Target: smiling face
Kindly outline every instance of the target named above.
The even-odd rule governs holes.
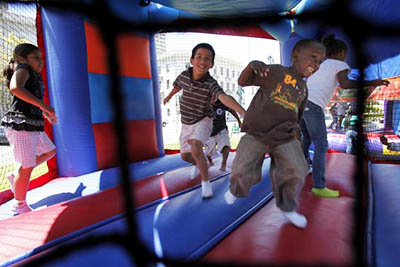
[[[190,60],[191,65],[192,63],[193,69],[193,79],[196,80],[201,78],[205,75],[206,75],[209,70],[209,69],[213,67],[213,60],[211,51],[205,48],[199,48],[194,55]]]
[[[292,67],[301,77],[306,78],[310,76],[318,70],[319,66],[322,62],[325,57],[325,50],[322,45],[316,44],[311,44],[298,50],[293,53],[292,58]]]

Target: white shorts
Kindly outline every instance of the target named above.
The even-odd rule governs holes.
[[[211,134],[212,130],[212,119],[206,117],[196,123],[191,125],[183,124],[182,125],[181,133],[180,138],[180,147],[181,153],[187,153],[191,152],[191,146],[188,142],[188,140],[198,140],[202,142],[204,144],[209,138]]]
[[[206,141],[205,146],[205,152],[207,156],[211,156],[215,154],[219,151],[220,152],[222,152],[222,149],[226,146],[230,147],[230,143],[229,134],[227,129],[224,129],[217,134],[211,137]],[[217,145],[218,146],[218,150],[217,149]]]
[[[13,150],[14,160],[22,166],[22,168],[28,168],[36,166],[36,157],[53,150],[56,148],[53,142],[48,137],[45,132],[31,131],[17,131],[10,128],[5,128],[6,136]]]

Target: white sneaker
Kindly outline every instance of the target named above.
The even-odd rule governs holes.
[[[15,214],[16,215],[23,214],[21,213],[26,213],[32,211],[32,209],[26,202],[25,200],[24,202],[20,203],[15,203],[15,204],[12,209],[12,210]]]
[[[190,173],[190,179],[193,180],[200,174],[200,172],[196,165],[195,165],[191,167],[193,168],[192,169]]]
[[[213,196],[212,187],[210,181],[203,181],[201,182],[202,190],[202,197],[205,198],[211,198]]]
[[[297,227],[300,228],[306,228],[307,224],[307,219],[302,215],[294,211],[288,212],[286,212],[282,211],[283,215],[293,224]]]
[[[233,204],[236,200],[236,198],[230,191],[229,189],[224,195],[225,200],[229,206],[230,205]]]
[[[10,184],[10,188],[13,194],[14,194],[15,190],[14,192],[14,184],[15,174],[12,172],[10,172],[7,176],[7,178]]]

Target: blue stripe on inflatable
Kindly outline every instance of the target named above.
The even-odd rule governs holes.
[[[129,0],[106,0],[107,4],[109,5],[111,10],[113,14],[120,18],[130,22],[137,23],[143,23],[148,21],[148,10],[147,12],[148,7],[143,7],[139,5],[140,0],[133,0],[135,1]]]
[[[67,179],[56,179],[52,182],[38,188],[29,191],[30,206],[35,209],[52,205],[75,198],[85,196],[112,188],[120,184],[120,171],[119,167],[114,167]],[[130,181],[133,182],[161,173],[192,165],[181,159],[180,154],[173,154],[133,163],[129,164],[129,169],[131,174]],[[13,216],[10,211],[13,204],[12,200],[0,205],[0,221]]]
[[[86,48],[83,18],[75,13],[66,13],[54,12],[49,9],[41,8],[42,20],[46,55],[47,73],[48,79],[50,100],[55,110],[58,117],[58,124],[53,127],[55,142],[57,146],[57,163],[60,176],[75,176],[91,172],[97,170],[97,164],[93,131],[91,126],[90,99],[88,89],[88,81],[86,59]]]
[[[165,154],[165,152],[163,143],[162,122],[161,113],[159,88],[159,84],[157,66],[156,48],[155,44],[154,35],[150,35],[149,39],[150,47],[150,55],[153,84],[154,104],[155,110],[156,132],[157,138],[157,145],[160,157],[161,156]]]
[[[124,104],[125,120],[150,120],[155,118],[153,89],[152,79],[129,77],[120,76]],[[89,73],[89,85],[92,119],[92,123],[101,123],[113,121],[114,115],[109,90],[110,78],[108,75],[102,74]]]
[[[189,19],[193,19],[200,18],[200,16],[189,12],[187,12],[173,8],[167,7],[159,4],[151,3],[150,3],[148,11],[149,13],[149,23],[169,23],[175,20],[189,18]]]
[[[202,199],[200,185],[172,196],[167,200],[149,205],[145,208],[138,209],[135,214],[138,226],[138,233],[141,241],[160,258],[170,258],[182,260],[197,260],[203,256],[222,239],[235,229],[247,218],[255,212],[272,198],[272,185],[268,175],[270,164],[269,158],[264,161],[262,180],[250,190],[250,195],[246,198],[240,198],[232,205],[227,205],[223,195],[228,188],[229,175],[222,176],[212,182],[214,196],[210,199]],[[72,252],[67,257],[59,258],[45,266],[74,266],[79,265],[83,262],[89,266],[102,265],[103,262],[112,260],[120,266],[133,266],[126,263],[127,251],[122,247],[118,248],[108,243],[84,252],[79,250]],[[121,215],[81,230],[79,236],[75,233],[62,238],[70,244],[75,241],[88,237],[93,238],[100,235],[115,233],[122,233],[127,230],[125,218]],[[104,248],[111,248],[104,253]],[[97,256],[102,253],[102,257]]]
[[[396,100],[397,101],[393,101],[393,126],[394,134],[399,134],[400,132],[400,111],[399,113],[400,107],[400,101]]]
[[[372,182],[372,206],[369,206],[369,213],[372,217],[369,221],[369,227],[368,232],[371,236],[370,242],[367,249],[369,253],[369,266],[396,266],[400,261],[400,232],[400,180],[398,175],[400,172],[400,165],[390,164],[371,164],[371,171],[370,178]]]

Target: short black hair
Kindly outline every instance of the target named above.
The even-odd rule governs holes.
[[[194,59],[194,57],[198,49],[202,48],[206,49],[210,51],[212,56],[212,63],[214,63],[215,53],[214,49],[213,48],[210,44],[206,43],[200,43],[196,45],[192,50],[192,54],[191,58]]]
[[[291,61],[293,61],[293,56],[297,51],[297,53],[307,47],[312,46],[320,46],[321,50],[325,50],[325,48],[322,43],[314,39],[303,39],[299,41],[298,41],[293,48],[291,52]]]
[[[322,43],[326,48],[326,56],[329,57],[334,56],[344,51],[346,54],[348,49],[348,48],[346,44],[343,40],[337,39],[335,39],[335,35],[333,34],[329,34],[322,39]]]

